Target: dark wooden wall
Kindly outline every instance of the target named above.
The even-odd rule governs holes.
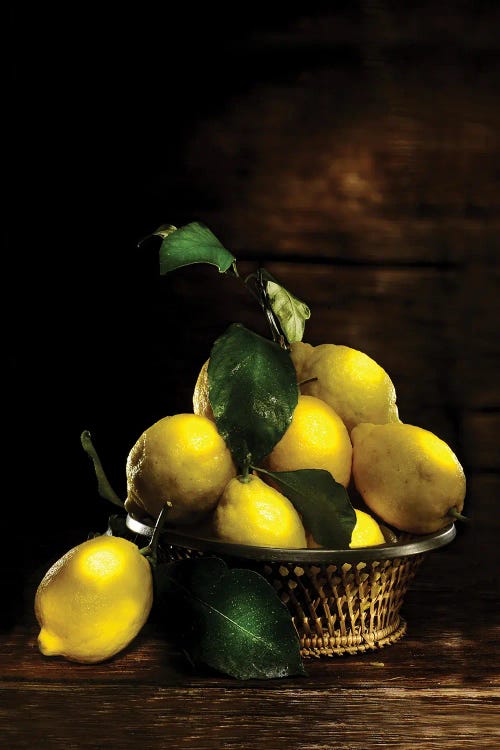
[[[500,394],[499,380],[500,118],[500,9],[495,2],[404,3],[368,1],[318,5],[308,11],[230,14],[223,23],[207,13],[192,26],[179,9],[174,20],[146,11],[119,17],[86,15],[62,37],[51,32],[41,57],[31,56],[22,82],[23,144],[37,166],[21,184],[22,205],[43,206],[42,232],[30,212],[26,213],[15,276],[31,306],[28,325],[13,329],[13,376],[24,425],[35,413],[39,436],[31,453],[44,469],[44,492],[51,496],[56,537],[102,522],[110,509],[95,506],[93,477],[78,444],[81,429],[90,429],[116,487],[123,493],[125,455],[142,430],[164,414],[188,410],[194,380],[216,336],[235,320],[265,332],[262,317],[245,292],[211,268],[192,267],[160,279],[155,246],[138,252],[135,241],[162,223],[206,222],[246,269],[264,265],[312,308],[304,339],[312,343],[342,343],[363,350],[385,367],[395,383],[402,420],[433,430],[454,447],[469,479],[466,509],[476,525],[457,549],[477,556],[485,548],[492,564],[498,529]],[[31,494],[37,497],[40,480],[28,479]],[[478,565],[477,575],[491,576],[491,568]]]
[[[241,52],[261,62],[279,60],[280,70],[229,99],[224,110],[201,120],[188,144],[183,185],[195,184],[198,192],[191,215],[206,221],[239,258],[262,263],[312,307],[305,338],[312,343],[343,343],[367,352],[388,370],[396,386],[402,420],[433,430],[452,445],[468,470],[471,506],[476,492],[487,497],[498,484],[500,461],[496,436],[500,428],[499,345],[500,116],[499,13],[493,6],[416,4],[369,3],[294,21],[289,28],[254,33]],[[196,297],[200,320],[190,335],[207,354],[206,334],[231,318],[252,320],[244,304],[210,274],[187,272],[164,285],[182,297]]]

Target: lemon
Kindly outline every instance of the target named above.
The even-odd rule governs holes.
[[[41,629],[38,638],[39,649],[46,656],[61,655],[72,661],[84,663],[96,663],[110,658],[126,647],[137,635],[147,620],[153,601],[153,584],[150,564],[133,543],[119,537],[99,536],[83,543],[70,550],[48,570],[37,589],[35,597],[35,613]]]
[[[209,401],[208,378],[208,371],[209,359],[207,359],[199,372],[193,393],[193,412],[196,414],[202,415],[212,420],[214,419],[213,412]]]
[[[351,434],[353,445],[353,475],[355,486],[366,504],[378,518],[400,530],[417,534],[431,533],[443,527],[450,522],[450,508],[459,512],[463,509],[466,487],[464,471],[457,457],[448,444],[431,432],[420,427],[404,423],[384,424],[386,425],[361,424],[354,428]]]
[[[356,523],[351,536],[350,548],[356,548],[376,545],[385,543],[385,537],[379,525],[375,519],[367,513],[355,508],[356,519]],[[310,532],[306,532],[307,544],[309,548],[320,548],[321,546],[315,540]]]
[[[342,420],[328,404],[316,397],[301,394],[294,412],[291,423],[282,438],[276,445],[266,460],[267,465],[271,471],[291,471],[299,469],[324,469],[330,472],[336,481],[345,486],[349,483],[351,473],[352,447],[348,432]]]
[[[214,423],[206,417],[190,413],[183,413],[165,417],[152,425],[141,435],[129,453],[126,466],[127,490],[126,510],[136,515],[149,514],[153,519],[157,517],[165,503],[170,502],[172,506],[168,516],[169,521],[180,524],[188,524],[198,522],[214,508],[225,486],[236,473],[231,454]]]
[[[342,419],[350,432],[355,425],[362,422],[381,424],[399,421],[395,388],[387,372],[374,360],[365,353],[344,345],[324,344],[314,347],[302,341],[291,344],[291,356],[295,366],[299,383],[311,378],[317,379],[301,385],[301,393],[318,397],[330,405]]]
[[[290,501],[278,491],[254,475],[249,475],[246,482],[237,477],[232,479],[226,487],[215,510],[213,522],[216,535],[222,540],[240,544],[289,548],[306,548],[305,532],[299,515]]]
[[[359,509],[355,509],[356,519],[356,523],[351,536],[350,548],[356,548],[376,545],[385,543],[384,535],[377,521],[368,513]]]

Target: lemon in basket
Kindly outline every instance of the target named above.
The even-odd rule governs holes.
[[[330,405],[344,422],[350,432],[357,423],[366,422],[381,424],[399,421],[395,388],[387,372],[367,354],[347,346],[331,344],[322,344],[315,347],[303,342],[296,342],[291,345],[291,356],[296,369],[298,382],[302,383],[301,393],[318,397]],[[302,382],[314,378],[309,382]]]
[[[83,663],[97,663],[110,658],[126,647],[140,631],[147,620],[152,606],[153,596],[153,583],[150,563],[139,551],[137,546],[122,538],[103,535],[89,540],[70,550],[48,570],[38,587],[35,598],[35,613],[41,629],[38,638],[39,650],[46,656],[61,655],[72,661]]]
[[[312,396],[300,395],[290,425],[267,458],[267,467],[273,471],[293,471],[299,469],[323,469],[329,471],[337,482],[344,486],[348,485],[351,476],[352,446],[348,432],[343,422],[333,409],[321,399]]]
[[[229,480],[237,473],[231,454],[213,421],[204,416],[188,413],[164,417],[148,428],[139,438],[129,453],[126,464],[127,496],[125,507],[128,512],[139,516],[145,513],[156,519],[165,503],[171,503],[168,521],[181,524],[190,524],[201,520],[212,511]]]
[[[417,534],[432,533],[447,525],[451,521],[450,514],[462,512],[466,488],[464,471],[455,454],[448,444],[431,432],[420,427],[404,423],[384,424],[386,425],[361,424],[354,428],[351,434],[353,445],[353,476],[356,487],[366,504],[379,519],[400,530]]]
[[[375,545],[384,544],[386,540],[379,524],[371,515],[366,512],[356,508],[355,510],[356,518],[356,523],[353,530],[351,540],[349,547],[354,548],[366,547]],[[309,548],[320,548],[320,546],[309,532],[306,535]]]
[[[213,524],[215,533],[222,540],[239,544],[288,548],[307,548],[305,532],[301,519],[293,505],[285,496],[255,475],[250,474],[246,479],[235,477],[227,485],[214,512]]]
[[[377,521],[368,513],[359,509],[355,509],[356,519],[356,523],[352,533],[350,548],[356,548],[376,545],[385,543],[385,538],[381,528]]]

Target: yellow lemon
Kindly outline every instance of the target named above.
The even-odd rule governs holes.
[[[271,471],[292,471],[298,469],[324,469],[330,472],[336,481],[344,486],[348,485],[351,473],[352,445],[345,424],[332,408],[322,400],[312,396],[300,395],[290,426],[265,461]]]
[[[112,657],[127,646],[139,632],[147,620],[153,601],[153,584],[150,564],[133,543],[118,537],[100,536],[82,543],[70,550],[48,570],[37,589],[35,599],[35,613],[41,629],[38,638],[39,649],[46,656],[61,655],[72,661],[87,663],[100,662]]]
[[[356,523],[352,533],[351,541],[349,547],[356,548],[377,545],[385,543],[384,535],[379,525],[375,519],[365,511],[355,509],[356,519]]]
[[[379,525],[375,519],[367,513],[355,508],[356,519],[356,523],[351,536],[350,548],[356,548],[376,545],[385,543],[385,537]],[[315,540],[310,532],[306,533],[308,548],[320,548],[321,546]]]
[[[126,466],[127,488],[127,499],[124,507],[131,513],[138,515],[146,513],[155,519],[168,501],[172,504],[168,517],[168,521],[180,524],[188,524],[198,522],[212,511],[227,483],[237,473],[231,455],[214,422],[204,416],[186,413],[165,417],[148,428],[140,437],[129,453]]]
[[[299,515],[290,501],[278,491],[254,475],[249,475],[247,482],[235,477],[227,485],[214,513],[214,531],[219,538],[226,541],[241,544],[290,548],[306,548],[305,532]]]
[[[378,518],[400,530],[417,534],[431,533],[443,527],[450,522],[450,508],[459,512],[463,509],[466,487],[464,471],[455,454],[447,443],[428,430],[409,424],[395,423],[386,425],[361,424],[354,428],[351,434],[353,445],[353,476],[356,487],[366,504]]]
[[[395,388],[387,372],[374,360],[365,353],[343,345],[324,344],[314,347],[301,341],[291,344],[291,356],[297,372],[297,378],[300,383],[311,378],[317,378],[301,385],[301,393],[318,397],[330,405],[343,420],[349,431],[358,423],[365,422],[380,424],[399,421]]]

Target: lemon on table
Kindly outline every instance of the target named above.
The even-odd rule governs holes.
[[[395,388],[387,372],[374,360],[365,353],[344,345],[322,344],[315,347],[303,342],[296,342],[291,345],[291,356],[296,369],[298,382],[302,383],[301,388],[302,393],[318,397],[330,405],[344,422],[350,432],[357,423],[366,422],[381,424],[399,421]],[[317,378],[309,383],[302,382],[311,378]]]
[[[271,471],[291,471],[299,469],[323,469],[329,471],[335,480],[344,486],[348,485],[351,473],[352,447],[349,434],[343,421],[329,405],[320,399],[312,396],[300,395],[295,409],[290,426],[269,455],[266,462]]]
[[[385,543],[385,537],[378,523],[374,518],[364,511],[354,508],[356,516],[356,523],[352,533],[351,540],[349,547],[354,548],[372,546]],[[308,548],[320,548],[320,546],[308,531],[307,536]]]
[[[35,613],[41,629],[38,638],[39,650],[46,656],[61,655],[72,661],[83,663],[96,663],[110,658],[125,648],[136,636],[147,621],[153,602],[153,583],[150,563],[139,551],[136,545],[120,537],[100,536],[82,543],[70,550],[48,570],[37,589],[35,597]]]
[[[303,548],[307,547],[304,528],[297,512],[292,503],[278,491],[254,475],[249,475],[246,482],[237,476],[228,483],[214,513],[214,530],[218,538],[232,543],[289,548]]]
[[[141,435],[129,453],[126,466],[127,490],[126,511],[136,515],[149,515],[155,519],[168,501],[172,504],[168,517],[169,522],[184,524],[196,523],[213,510],[227,482],[237,474],[231,454],[213,421],[204,416],[188,413],[184,413],[165,417],[152,425]]]
[[[417,534],[433,533],[450,522],[450,509],[460,513],[463,508],[466,486],[464,471],[455,454],[448,444],[431,432],[420,427],[404,423],[384,424],[386,425],[361,424],[354,428],[351,434],[353,445],[353,476],[356,487],[368,507],[382,520],[400,530]]]

